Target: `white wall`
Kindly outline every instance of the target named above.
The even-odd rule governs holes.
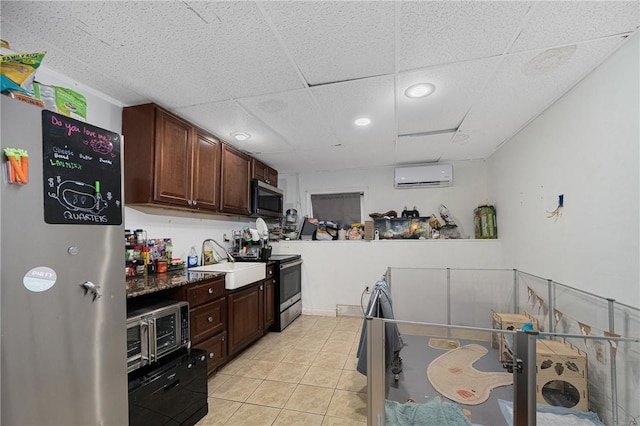
[[[333,172],[325,172],[298,174],[283,174],[279,176],[279,186],[285,193],[285,209],[294,208],[298,210],[299,216],[310,215],[310,208],[307,204],[311,192],[332,192],[365,191],[364,217],[367,221],[370,213],[394,210],[400,215],[405,206],[411,210],[415,206],[422,216],[428,216],[436,212],[439,205],[444,204],[449,210],[465,235],[473,237],[473,209],[479,204],[487,201],[487,187],[484,161],[466,161],[453,163],[453,186],[441,188],[427,188],[393,189],[393,167]]]
[[[498,211],[499,236],[503,243],[503,254],[505,265],[557,281],[634,306],[640,306],[639,263],[639,121],[640,111],[639,92],[639,38],[637,33],[623,47],[504,146],[487,161],[489,191]],[[564,194],[563,215],[556,220],[547,218],[547,212],[556,209],[558,194]]]
[[[366,286],[372,287],[379,278],[384,275],[388,267],[406,268],[498,268],[501,264],[501,240],[430,240],[328,241],[284,241],[273,244],[273,252],[277,254],[301,254],[303,259],[302,278],[302,305],[304,313],[319,315],[336,315],[336,305],[360,305],[362,292]],[[427,299],[432,291],[426,286],[419,291],[410,295],[418,300]],[[368,298],[362,301],[366,305]]]

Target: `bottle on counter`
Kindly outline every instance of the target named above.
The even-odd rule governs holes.
[[[188,268],[190,268],[198,266],[198,258],[195,246],[192,246],[190,252],[188,256]]]

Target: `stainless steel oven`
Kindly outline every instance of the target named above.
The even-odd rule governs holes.
[[[187,302],[162,301],[146,304],[127,311],[127,371],[130,372],[146,365],[154,363],[164,356],[169,354],[181,348],[189,346],[189,306]]]
[[[276,316],[272,331],[282,331],[302,313],[302,302],[301,297],[302,289],[301,270],[303,261],[299,255],[272,255],[268,260],[276,262],[276,277],[278,285],[275,290],[276,302]]]

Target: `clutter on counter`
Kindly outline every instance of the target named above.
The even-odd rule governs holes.
[[[368,239],[459,239],[463,237],[459,228],[453,217],[446,206],[439,204],[437,212],[427,216],[421,216],[415,205],[411,211],[405,206],[399,218],[393,209],[385,213],[373,213],[369,215],[373,218],[374,227],[373,236],[369,234]]]
[[[172,258],[173,252],[172,238],[148,239],[146,231],[142,229],[129,230],[125,228],[125,276],[130,277],[141,276],[158,273],[162,273],[170,271],[180,270],[185,268],[185,262],[180,259]]]

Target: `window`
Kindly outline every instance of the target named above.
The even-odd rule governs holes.
[[[341,193],[311,194],[311,200],[312,216],[321,221],[331,221],[336,222],[339,228],[347,228],[353,223],[358,223],[362,221],[362,210],[363,192],[351,192],[349,193]]]

